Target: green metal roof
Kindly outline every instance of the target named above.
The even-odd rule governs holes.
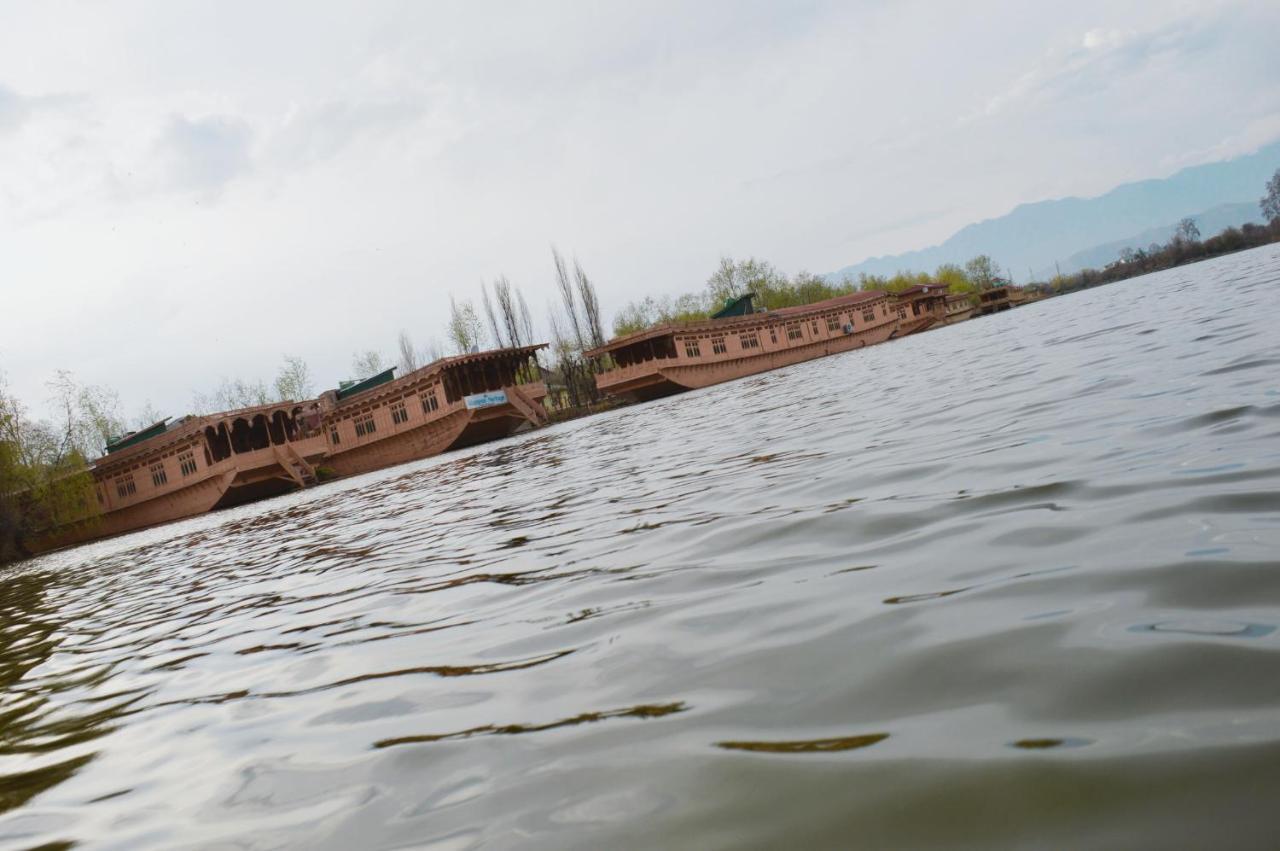
[[[718,311],[712,314],[710,318],[717,319],[738,316],[748,315],[754,312],[753,301],[755,294],[750,292],[736,298],[726,299],[725,305]]]
[[[169,418],[166,418],[144,429],[108,441],[105,451],[109,454],[137,444],[152,437],[158,436],[166,431]]]
[[[373,376],[354,382],[343,382],[336,392],[336,397],[339,402],[360,393],[391,381],[396,367],[392,367]]]

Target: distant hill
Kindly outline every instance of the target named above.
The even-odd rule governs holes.
[[[1170,222],[1162,226],[1145,230],[1128,238],[1113,241],[1073,254],[1059,264],[1062,274],[1068,274],[1087,268],[1101,268],[1118,259],[1123,248],[1147,248],[1153,243],[1162,245],[1168,242],[1176,230],[1177,222]],[[1229,227],[1238,227],[1246,223],[1262,223],[1263,219],[1257,201],[1220,205],[1191,217],[1205,239]],[[1049,266],[1036,271],[1046,279],[1056,271],[1055,267]]]
[[[1045,270],[1078,254],[1086,254],[1123,239],[1126,234],[1137,235],[1162,228],[1187,216],[1205,215],[1225,205],[1255,205],[1264,192],[1266,182],[1280,165],[1280,141],[1247,156],[1183,169],[1170,177],[1124,184],[1098,197],[1086,199],[1074,197],[1019,205],[1006,215],[966,226],[939,245],[897,255],[871,258],[829,274],[829,278],[870,274],[890,274],[902,270],[931,271],[943,263],[962,263],[979,254],[989,254],[999,265],[1011,271],[1016,280],[1024,280],[1028,269]],[[1211,228],[1201,227],[1207,237]]]

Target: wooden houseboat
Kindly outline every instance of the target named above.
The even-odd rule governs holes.
[[[606,363],[606,370],[596,375],[597,386],[602,392],[643,401],[718,383],[831,354],[852,350],[923,329],[933,322],[929,317],[900,318],[896,297],[880,290],[842,296],[806,305],[764,312],[738,311],[741,298],[730,305],[736,315],[723,315],[702,321],[661,325],[611,340],[605,345],[585,353]]]
[[[960,293],[947,294],[945,305],[945,324],[954,324],[968,319],[973,316],[973,305],[968,294]]]
[[[286,402],[158,423],[109,443],[105,455],[91,466],[97,507],[84,521],[58,529],[27,545],[37,552],[97,538],[119,534],[283,493],[315,482],[314,464],[324,456],[326,448],[315,403]]]
[[[105,455],[91,466],[97,506],[87,506],[86,519],[24,543],[33,553],[118,534],[280,494],[316,483],[321,463],[342,475],[361,473],[506,436],[523,427],[544,424],[548,418],[541,404],[546,392],[535,356],[541,345],[478,352],[439,360],[396,380],[392,369],[303,403],[289,402],[160,422],[108,444]]]
[[[928,283],[911,287],[895,293],[895,302],[900,323],[912,323],[919,326],[912,330],[924,330],[928,328],[945,324],[947,317],[948,286],[941,283]]]
[[[392,369],[347,387],[325,392],[320,400],[327,450],[325,464],[341,475],[362,473],[507,436],[521,428],[546,424],[547,416],[542,404],[547,392],[535,356],[545,344],[472,353],[438,360],[397,379]]]
[[[1013,304],[1010,298],[1010,287],[1002,286],[981,291],[978,295],[978,303],[974,311],[974,316],[984,316],[1011,309]]]

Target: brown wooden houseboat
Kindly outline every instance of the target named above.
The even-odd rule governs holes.
[[[507,436],[523,427],[544,425],[548,417],[541,403],[547,392],[534,356],[545,344],[480,352],[439,360],[396,379],[391,369],[355,385],[323,394],[320,400],[325,435],[328,443],[325,465],[342,475],[362,473]]]
[[[327,451],[317,414],[308,415],[309,403],[286,402],[182,419],[172,423],[165,420],[108,444],[106,454],[91,466],[97,508],[83,521],[57,530],[28,544],[35,552],[126,532],[280,494],[315,481],[314,465]]]
[[[831,354],[861,348],[928,327],[934,321],[930,316],[900,319],[896,297],[880,290],[842,296],[806,305],[677,324],[665,324],[611,340],[606,345],[587,352],[588,356],[601,359],[608,367],[596,376],[597,387],[607,393],[643,401],[718,383]]]
[[[545,424],[547,416],[541,404],[546,390],[535,358],[540,345],[480,352],[442,359],[395,380],[392,370],[302,403],[289,402],[161,422],[116,440],[90,468],[97,505],[88,507],[85,520],[59,528],[26,545],[35,552],[118,534],[280,494],[317,483],[317,469],[322,463],[341,475],[362,473],[507,436],[522,427]]]

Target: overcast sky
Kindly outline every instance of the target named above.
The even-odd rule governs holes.
[[[329,3],[2,3],[0,9],[0,366],[13,392],[38,409],[55,368],[118,389],[128,413],[150,404],[175,416],[223,376],[270,380],[286,352],[307,359],[321,389],[346,377],[353,350],[375,347],[392,359],[399,330],[442,338],[449,296],[477,297],[479,282],[504,274],[523,289],[540,325],[552,292],[551,243],[577,257],[598,286],[607,315],[633,297],[698,289],[723,255],[766,257],[785,271],[826,272],[865,258],[934,244],[969,222],[1003,214],[1020,202],[1103,192],[1117,184],[1247,152],[1280,137],[1280,4],[1273,2],[831,2]]]

